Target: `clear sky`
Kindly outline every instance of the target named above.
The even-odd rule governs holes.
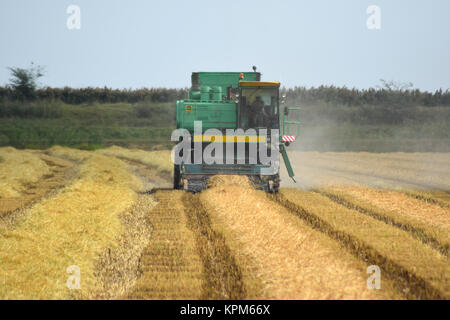
[[[229,0],[225,1],[203,0],[178,1],[172,0],[115,0],[0,0],[0,85],[5,85],[9,78],[8,66],[26,67],[32,62],[45,66],[46,76],[40,80],[43,85],[82,87],[93,86],[119,88],[160,87],[186,87],[190,85],[190,72],[195,71],[250,71],[255,64],[263,74],[263,80],[277,80],[287,87],[329,85],[365,88],[377,86],[382,79],[413,83],[415,87],[427,90],[450,88],[450,0],[319,0],[299,1]],[[66,23],[70,15],[66,11],[70,4],[79,5],[81,12],[81,29],[68,30]],[[377,5],[381,11],[381,29],[369,30],[365,24],[370,15],[365,12],[370,5]]]

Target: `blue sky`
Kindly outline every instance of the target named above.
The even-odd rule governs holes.
[[[365,88],[380,85],[380,79],[414,83],[414,87],[426,90],[450,89],[450,0],[415,1],[411,0],[366,0],[252,1],[227,1],[201,0],[181,1],[167,0],[163,1],[59,0],[0,0],[0,85],[5,85],[9,78],[8,66],[27,67],[31,61],[46,67],[46,76],[40,80],[42,84],[57,87],[70,86],[74,87],[105,86],[117,88],[162,87],[189,87],[191,71],[250,71],[252,65],[257,65],[265,80],[277,80],[287,87],[329,85]],[[69,30],[65,24],[69,16],[65,11],[71,3],[81,8],[81,30]],[[381,8],[381,30],[369,30],[365,24],[369,16],[365,11],[370,4]]]

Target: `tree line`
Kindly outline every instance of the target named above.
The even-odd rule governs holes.
[[[41,88],[33,91],[29,91],[26,95],[21,91],[11,87],[0,87],[0,101],[18,101],[55,100],[59,100],[67,104],[77,104],[98,102],[101,103],[119,103],[117,102],[134,103],[143,101],[160,102],[170,102],[187,97],[187,89],[181,89],[151,88],[131,89],[113,89],[105,87],[103,88],[94,88],[90,87],[84,88],[72,88],[68,87],[60,88],[50,88],[52,87]]]
[[[120,102],[135,103],[144,101],[162,103],[185,99],[188,95],[188,89],[151,88],[127,89],[95,88],[91,87],[83,88],[73,88],[69,87],[59,88],[44,87],[38,88],[37,80],[44,76],[44,68],[31,63],[30,68],[9,68],[12,77],[8,85],[0,88],[0,102],[58,100],[67,104],[100,103],[116,103]],[[331,86],[321,86],[316,88],[296,87],[282,90],[282,94],[286,94],[290,102],[310,105],[321,104],[330,104],[342,106],[405,106],[450,106],[450,91],[437,90],[433,93],[412,88],[412,83],[399,83],[381,79],[381,84],[378,88],[360,89]]]
[[[394,88],[386,86],[380,88],[358,89],[349,89],[345,87],[325,86],[321,86],[316,88],[296,87],[287,89],[283,89],[283,93],[287,96],[289,102],[299,103],[311,105],[319,103],[348,106],[363,106],[367,105],[376,106],[450,106],[450,90],[443,91],[442,89],[437,90],[433,93],[416,89],[406,89]]]
[[[350,106],[374,105],[425,106],[450,106],[450,91],[437,90],[433,93],[417,90],[399,90],[383,88],[355,89],[349,89],[345,87],[325,86],[308,88],[304,87],[285,88],[281,91],[287,96],[289,102],[313,105],[317,103],[323,103]],[[90,87],[84,88],[53,88],[49,87],[23,92],[12,87],[0,87],[0,102],[9,101],[59,100],[67,104],[77,104],[98,102],[103,103],[116,103],[120,102],[133,103],[145,101],[158,102],[172,102],[177,100],[184,99],[188,96],[188,89],[151,88],[129,89],[94,88]]]

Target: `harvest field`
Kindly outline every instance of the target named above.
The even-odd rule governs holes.
[[[282,169],[282,188],[278,194],[270,195],[254,189],[246,178],[235,176],[217,176],[210,180],[210,188],[198,195],[171,189],[170,151],[148,151],[115,147],[93,151],[83,151],[55,146],[44,151],[22,150],[0,147],[0,299],[450,299],[450,153],[329,153],[291,151],[290,155],[298,183],[294,184]],[[367,267],[377,265],[381,271],[381,289],[369,290]],[[81,286],[71,290],[67,287],[75,277]],[[80,270],[80,275],[73,274],[74,266]]]

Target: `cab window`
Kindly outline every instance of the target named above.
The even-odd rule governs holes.
[[[263,88],[241,88],[241,105],[240,116],[241,126],[243,129],[254,128],[279,128],[278,111],[278,88],[265,87]]]

